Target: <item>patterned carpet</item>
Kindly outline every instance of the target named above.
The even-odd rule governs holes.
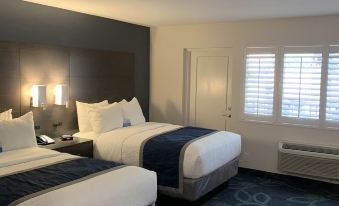
[[[244,169],[240,169],[239,174],[230,181],[229,183],[222,186],[215,191],[203,198],[199,201],[192,203],[162,196],[159,196],[157,204],[158,206],[177,205],[192,205],[215,206],[339,206],[339,185],[325,183],[299,178],[273,174],[267,173]]]

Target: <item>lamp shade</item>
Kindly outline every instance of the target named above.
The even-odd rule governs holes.
[[[45,107],[46,105],[46,86],[44,85],[33,85],[32,88],[31,95],[32,101],[31,103],[33,107]]]
[[[56,85],[55,89],[54,93],[55,91],[55,104],[58,105],[66,105],[66,106],[68,105],[69,97],[69,93],[68,86],[63,84],[58,84],[60,85]]]

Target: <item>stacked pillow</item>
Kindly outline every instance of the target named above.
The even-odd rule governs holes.
[[[124,123],[130,123],[131,125],[135,125],[146,122],[145,121],[145,118],[143,114],[140,106],[138,101],[135,97],[129,102],[128,103],[125,99],[118,103],[121,104],[124,118]]]
[[[89,104],[80,102],[76,102],[77,106],[78,118],[79,128],[80,132],[90,132],[92,131],[98,134],[110,131],[115,129],[132,125],[140,124],[145,122],[145,118],[143,115],[141,108],[137,99],[133,98],[130,102],[123,100],[118,103],[108,104],[108,101],[106,100],[102,102],[93,104]]]
[[[79,128],[80,132],[94,132],[98,134],[106,132],[129,125],[137,125],[145,122],[145,117],[144,117],[138,101],[135,97],[129,102],[123,100],[118,103],[108,104],[107,100],[98,103],[92,104],[76,102],[78,117]],[[37,146],[34,128],[33,112],[30,112],[16,119],[12,119],[12,110],[10,110],[0,113],[0,152],[30,147],[35,147]]]
[[[109,105],[103,106],[92,106],[88,107],[88,115],[94,132],[98,134],[110,131],[114,129],[119,128],[123,126],[123,118],[121,106],[117,103],[114,103]]]
[[[37,146],[34,128],[33,112],[30,112],[18,118],[14,119],[13,120],[10,114],[10,118],[5,120],[1,119],[0,124],[0,139],[1,151],[8,151],[18,149],[31,147],[35,147]],[[3,118],[6,115],[2,115]]]
[[[12,118],[12,109],[11,109],[9,110],[8,110],[4,112],[0,113],[0,121],[7,120],[11,120]],[[2,148],[2,144],[0,144],[0,152],[1,154],[3,150]]]
[[[77,113],[78,119],[78,124],[80,132],[89,132],[93,131],[89,118],[87,110],[89,109],[87,108],[91,106],[93,107],[106,106],[108,105],[108,101],[106,100],[103,101],[98,103],[90,104],[77,101],[76,102]]]
[[[0,113],[0,121],[5,120],[11,120],[12,118],[12,109],[10,109],[4,112]]]

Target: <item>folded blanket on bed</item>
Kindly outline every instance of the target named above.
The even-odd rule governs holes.
[[[121,164],[106,161],[83,158],[76,159],[68,160],[65,161],[31,170],[0,177],[0,205],[18,205],[26,200],[51,191],[73,184],[116,169],[121,168]]]
[[[179,192],[182,192],[183,180],[183,161],[185,150],[189,144],[199,139],[209,135],[218,131],[214,130],[194,127],[185,127],[179,129],[154,136],[144,141],[141,147],[140,154],[140,165],[145,168],[157,172],[158,184],[161,189],[175,190],[179,190]]]

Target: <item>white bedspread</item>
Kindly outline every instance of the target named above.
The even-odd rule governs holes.
[[[148,122],[146,123],[118,129],[102,134],[95,138],[95,133],[78,133],[73,135],[76,136],[94,139],[94,155],[95,158],[123,163],[129,165],[139,166],[139,158],[140,146],[145,139],[158,134],[180,128],[181,126],[169,124],[161,123]],[[239,155],[241,151],[241,139],[240,135],[234,133],[223,131],[209,135],[210,136],[197,140],[188,146],[184,155],[183,172],[185,178],[199,178],[208,174],[225,164]]]
[[[46,193],[28,200],[18,205],[21,206],[55,206],[59,205],[68,206],[73,206],[77,205],[86,206],[86,205],[97,206],[115,205],[120,206],[145,206],[154,203],[156,199],[157,192],[156,173],[138,167],[128,166],[95,177],[87,180]],[[65,154],[50,150],[35,147],[5,152],[0,154],[0,176],[8,175],[14,173],[50,164],[67,159],[77,158],[76,156]]]

